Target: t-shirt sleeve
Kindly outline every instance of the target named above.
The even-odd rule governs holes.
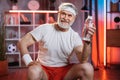
[[[41,40],[45,32],[45,26],[43,25],[41,25],[31,31],[30,32],[30,33],[36,41],[37,41]]]
[[[78,33],[76,33],[74,37],[74,47],[81,46],[79,45],[83,45],[82,40]]]

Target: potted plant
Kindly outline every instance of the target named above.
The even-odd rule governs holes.
[[[5,33],[4,20],[2,14],[0,14],[0,76],[5,75],[8,73],[8,64],[6,56],[6,52],[5,41]]]

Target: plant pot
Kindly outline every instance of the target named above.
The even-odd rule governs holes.
[[[2,61],[0,61],[0,76],[3,76],[8,74],[8,61],[6,60]]]

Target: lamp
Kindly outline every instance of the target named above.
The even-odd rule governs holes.
[[[89,10],[88,5],[87,7],[88,1],[86,0],[82,0],[84,1],[84,5],[81,9],[81,12],[89,12]]]

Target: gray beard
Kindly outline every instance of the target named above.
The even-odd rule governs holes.
[[[60,27],[64,29],[67,29],[71,26],[69,25],[63,25],[59,20],[58,23],[59,27]]]
[[[59,16],[57,21],[58,25],[58,26],[64,29],[68,29],[72,26],[73,22],[69,23],[71,24],[66,25],[62,24],[60,20],[59,21]]]

